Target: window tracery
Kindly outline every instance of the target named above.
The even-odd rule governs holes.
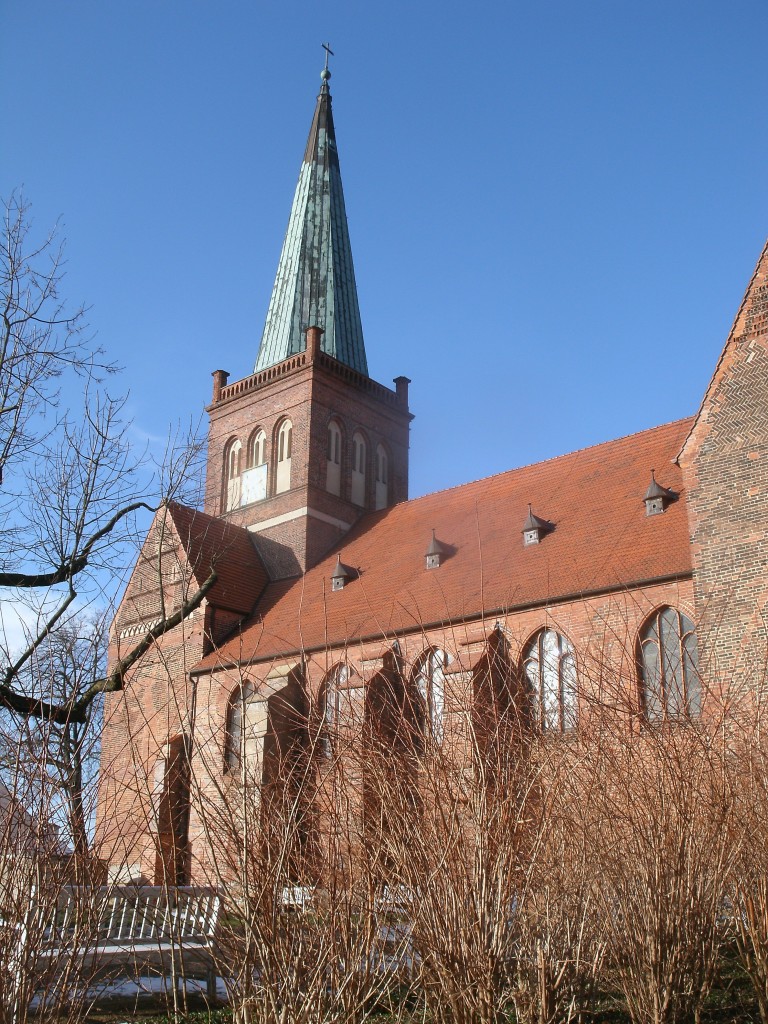
[[[413,685],[418,703],[417,711],[419,731],[423,739],[429,737],[438,744],[442,743],[444,734],[445,688],[445,668],[448,663],[448,655],[440,648],[432,648],[422,654],[416,663],[413,674]]]
[[[698,665],[698,650],[694,624],[687,616],[670,606],[664,606],[656,611],[646,622],[640,634],[640,667],[643,709],[647,720],[654,724],[662,722],[695,718],[701,713],[701,686]]]
[[[543,732],[565,732],[574,728],[577,723],[577,678],[575,658],[571,643],[554,629],[542,628],[530,640],[523,653],[523,668],[530,690],[533,721]]]
[[[240,770],[249,780],[261,784],[263,771],[264,744],[268,726],[268,698],[257,693],[252,683],[246,682],[233,690],[229,700],[226,728],[225,766],[229,770]]]

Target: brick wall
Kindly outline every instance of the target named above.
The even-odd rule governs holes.
[[[768,612],[768,246],[758,264],[691,433],[680,456],[687,490],[694,570],[696,610],[708,675],[721,678],[735,692],[760,689],[765,679],[768,656],[768,632],[765,625]]]
[[[285,520],[254,533],[256,545],[273,579],[294,575],[309,567],[337,543],[365,510],[375,508],[375,453],[378,444],[383,444],[389,455],[389,505],[408,499],[408,457],[410,416],[407,406],[407,391],[401,382],[398,393],[380,385],[325,355],[309,352],[216,392],[220,398],[209,408],[210,420],[205,509],[210,515],[224,515],[239,526],[252,527],[276,518]],[[224,463],[228,444],[236,438],[242,442],[244,460],[248,439],[260,427],[267,435],[268,465],[268,499],[226,511]],[[285,416],[293,422],[291,490],[275,495],[277,430]],[[333,417],[343,432],[341,496],[330,495],[326,488],[327,425]],[[361,507],[351,501],[352,437],[357,429],[366,440],[366,504]],[[293,512],[307,507],[321,513],[321,517],[286,518]]]
[[[627,590],[489,618],[399,636],[404,674],[407,679],[420,655],[433,645],[447,651],[450,661],[446,672],[445,745],[459,746],[464,743],[467,712],[472,703],[472,670],[485,659],[497,622],[504,632],[512,665],[519,669],[521,656],[529,639],[542,627],[554,628],[571,642],[576,656],[579,692],[578,723],[583,731],[597,724],[610,712],[612,728],[637,729],[641,709],[636,647],[638,634],[651,612],[668,603],[692,618],[694,607],[692,580],[686,580]],[[221,670],[198,678],[193,774],[197,782],[197,805],[193,803],[190,832],[193,881],[202,883],[216,877],[200,812],[201,805],[214,820],[221,811],[223,796],[238,780],[224,769],[225,735],[228,702],[233,691],[247,681],[269,693],[266,677],[276,667],[274,662]],[[305,672],[310,721],[317,720],[317,705],[325,676],[336,663],[346,661],[352,671],[350,686],[374,687],[385,653],[391,650],[392,642],[384,639],[364,645],[353,641],[348,647],[307,654]],[[716,688],[706,693],[705,706],[708,714],[717,715],[722,707],[722,695]],[[356,802],[356,794],[347,794],[352,807]],[[356,778],[351,769],[346,778]]]

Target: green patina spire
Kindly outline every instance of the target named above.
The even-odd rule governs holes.
[[[295,194],[255,367],[256,372],[282,361],[306,348],[305,330],[311,325],[323,328],[321,349],[326,353],[364,374],[368,373],[338,157],[328,81],[331,76],[327,64],[321,74],[322,83]]]

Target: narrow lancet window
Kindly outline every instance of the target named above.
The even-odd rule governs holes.
[[[382,509],[387,507],[389,502],[389,491],[388,486],[389,464],[388,455],[386,450],[383,445],[379,444],[376,450],[376,472],[375,505],[376,509]]]
[[[366,476],[366,444],[362,435],[358,431],[353,435],[352,444],[352,474],[351,501],[358,506],[365,506]]]
[[[341,492],[341,429],[336,421],[331,420],[328,425],[327,467],[326,476],[326,489],[329,493],[339,496]]]

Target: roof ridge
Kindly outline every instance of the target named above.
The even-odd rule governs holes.
[[[614,438],[588,445],[534,462],[527,463],[461,483],[438,489],[398,503],[383,511],[388,511],[401,505],[411,505],[416,502],[438,495],[487,481],[526,469],[544,465],[598,448],[623,441],[689,421],[695,419],[695,413],[666,423],[647,428]]]

